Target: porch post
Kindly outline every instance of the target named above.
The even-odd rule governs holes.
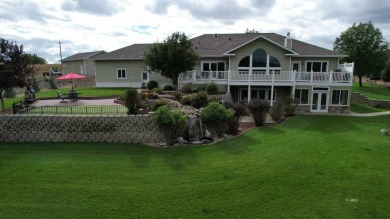
[[[228,85],[227,90],[229,94],[230,92],[230,79],[231,81],[230,74],[230,70],[227,71],[228,75],[228,78],[227,87]]]
[[[196,70],[193,70],[192,73],[192,81],[194,81],[195,83],[196,79]]]
[[[329,73],[329,78],[330,76],[329,81],[331,84],[332,82],[333,73],[332,69]]]
[[[311,70],[311,75],[310,76],[311,84],[313,81],[313,74],[314,76],[313,70]]]
[[[251,89],[251,85],[249,83],[248,88],[248,104],[251,99],[251,91],[250,93]]]
[[[274,89],[274,85],[272,82],[271,91],[271,96],[270,105],[272,108],[273,104],[273,97]]]

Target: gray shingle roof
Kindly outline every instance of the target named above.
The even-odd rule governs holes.
[[[206,34],[196,37],[191,40],[196,50],[200,55],[202,57],[216,57],[223,56],[235,49],[244,45],[251,41],[261,37],[274,43],[280,47],[286,49],[286,54],[302,56],[328,56],[343,57],[344,55],[334,51],[303,42],[298,40],[292,39],[292,49],[290,50],[284,46],[285,36],[273,33],[268,33],[246,34],[241,33],[237,34]],[[93,59],[97,60],[127,60],[142,59],[145,52],[152,44],[135,44],[104,54],[100,54]]]
[[[94,57],[94,60],[126,60],[143,59],[145,51],[147,51],[152,44],[135,44],[128,46],[108,53],[102,54],[97,55],[99,56]]]
[[[62,61],[70,61],[83,60],[87,58],[91,57],[97,54],[106,53],[103,51],[92,51],[94,52],[89,52],[79,53],[72,55],[63,59]]]

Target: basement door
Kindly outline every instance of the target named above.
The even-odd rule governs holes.
[[[329,88],[313,88],[312,94],[311,105],[311,112],[328,112],[328,100],[329,92]]]

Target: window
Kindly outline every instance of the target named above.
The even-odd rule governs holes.
[[[317,72],[328,72],[328,62],[326,61],[307,61],[306,64],[306,72],[312,72],[310,71]]]
[[[298,104],[308,104],[309,93],[309,89],[296,89],[295,92],[295,100],[299,101],[298,102]]]
[[[271,100],[271,89],[263,88],[251,88],[251,99],[255,99],[256,98],[269,101]],[[244,88],[246,89],[241,89],[240,100],[241,101],[247,101],[248,99],[248,89]],[[276,89],[274,89],[273,100],[274,101],[276,101]]]
[[[221,61],[218,61],[214,62],[202,62],[202,71],[225,71],[225,62]]]
[[[126,77],[126,69],[122,69],[118,68],[117,71],[117,78],[120,79],[125,79]]]
[[[263,49],[256,49],[253,53],[252,63],[252,67],[266,67],[267,65],[267,54],[265,50]]]
[[[335,105],[347,105],[348,101],[348,97],[349,95],[348,90],[333,90],[332,95],[332,104]]]
[[[268,55],[266,51],[264,49],[258,48],[260,49],[256,49],[253,53],[252,56],[247,56],[241,59],[238,66],[238,70],[241,71],[245,70],[250,71],[248,70],[252,69],[252,74],[270,74],[272,70],[279,71],[279,73],[281,69],[281,65],[279,61],[276,57]]]

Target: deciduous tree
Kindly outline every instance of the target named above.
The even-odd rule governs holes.
[[[193,47],[192,43],[184,33],[175,32],[162,42],[158,42],[153,44],[150,48],[145,54],[145,64],[150,67],[150,71],[159,73],[163,76],[167,77],[171,79],[173,84],[177,85],[178,78],[179,74],[193,69],[193,68],[197,63],[199,56]]]
[[[342,32],[340,36],[335,39],[334,46],[334,50],[349,56],[343,61],[355,62],[355,67],[354,72],[359,78],[359,85],[362,86],[362,76],[373,72],[374,71],[379,71],[384,68],[385,63],[387,59],[386,51],[389,47],[389,43],[384,40],[381,30],[377,28],[370,22],[366,23],[353,24],[353,26]]]
[[[2,94],[4,90],[16,87],[23,87],[28,85],[27,77],[33,76],[34,68],[30,64],[30,58],[23,51],[23,45],[18,45],[14,42],[6,40],[1,38],[0,41],[0,97],[1,105],[3,110],[5,109],[3,96]]]
[[[30,60],[30,64],[34,65],[37,64],[47,64],[47,62],[44,58],[40,57],[36,54],[27,54],[25,55],[29,56]]]

